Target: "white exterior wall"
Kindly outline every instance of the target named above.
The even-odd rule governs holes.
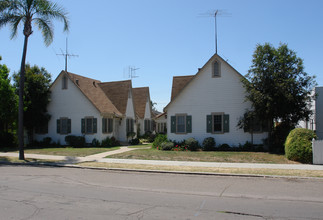
[[[119,127],[118,141],[119,140],[124,142],[127,141],[126,124],[126,120],[127,118],[131,118],[135,121],[136,117],[135,116],[134,106],[133,102],[132,95],[128,98],[127,104],[125,116],[126,117],[122,118],[121,123]],[[138,131],[137,130],[136,125],[136,123],[134,123],[134,132]]]
[[[140,129],[140,135],[144,135],[145,134],[144,125],[144,120],[147,119],[151,120],[152,122],[151,115],[150,105],[150,101],[151,100],[147,99],[145,107],[145,110],[144,119],[138,118],[137,121],[138,119],[137,126],[139,123]]]
[[[48,124],[48,134],[41,134],[43,135],[36,134],[35,137],[36,140],[41,141],[45,137],[51,137],[53,141],[57,142],[58,140],[61,144],[65,144],[65,136],[70,135],[82,136],[81,129],[81,119],[87,116],[97,118],[97,134],[84,134],[87,143],[91,143],[94,138],[101,140],[108,136],[114,136],[114,132],[109,134],[102,134],[102,117],[99,112],[72,81],[68,79],[68,85],[67,89],[62,90],[62,81],[61,81],[63,74],[56,81],[51,90],[51,101],[48,106],[48,113],[52,116]],[[57,133],[57,119],[62,117],[66,117],[71,119],[71,133],[65,135]],[[117,124],[114,119],[115,125]]]
[[[199,74],[190,82],[167,108],[167,131],[168,139],[172,140],[181,141],[190,137],[195,137],[201,144],[206,137],[214,137],[217,145],[220,144],[226,143],[232,146],[238,146],[239,144],[243,144],[247,141],[251,142],[251,134],[243,132],[243,129],[238,129],[237,124],[239,120],[243,115],[246,109],[250,108],[250,104],[245,102],[245,91],[240,80],[241,76],[239,75],[227,64],[218,59],[221,64],[221,77],[212,78],[212,65],[214,60],[208,63],[205,67],[201,69]],[[229,133],[218,134],[206,133],[206,116],[212,113],[220,113],[229,114]],[[171,133],[171,116],[183,113],[192,116],[192,133],[184,134],[179,134]],[[267,138],[267,133],[262,133],[258,134],[254,134],[254,144],[262,144],[262,139]]]

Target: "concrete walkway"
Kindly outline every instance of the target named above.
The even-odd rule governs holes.
[[[149,160],[126,159],[104,158],[107,156],[121,153],[129,151],[139,149],[135,148],[121,147],[120,149],[83,157],[58,156],[52,155],[30,154],[25,154],[25,158],[36,159],[52,160],[56,160],[61,161],[66,164],[73,164],[81,162],[94,162],[111,163],[132,164],[155,165],[178,166],[204,167],[221,168],[247,168],[270,169],[275,169],[298,170],[319,170],[323,171],[323,165],[296,164],[273,164],[251,163],[233,163],[211,162],[207,162],[173,161]],[[20,155],[17,153],[0,153],[0,156],[11,157],[17,157]]]

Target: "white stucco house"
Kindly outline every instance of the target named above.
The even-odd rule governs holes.
[[[65,144],[65,137],[69,135],[84,136],[87,143],[91,143],[94,138],[100,141],[107,137],[114,137],[118,140],[124,142],[128,140],[127,136],[128,132],[137,132],[136,122],[137,118],[136,109],[133,96],[134,91],[131,80],[111,82],[101,82],[97,80],[78,75],[68,72],[62,71],[58,76],[50,87],[51,95],[51,100],[48,106],[48,113],[52,116],[47,127],[42,129],[36,129],[34,138],[39,141],[46,137],[50,137],[53,141]],[[145,117],[150,120],[149,109],[151,107],[146,105],[147,100],[145,98],[144,102],[145,106],[141,107],[141,103],[137,104],[137,108],[145,108]],[[149,95],[149,88],[145,88],[147,89]]]
[[[226,143],[232,146],[237,146],[253,139],[253,144],[262,144],[264,139],[268,137],[268,134],[261,125],[254,129],[253,135],[237,127],[238,122],[247,109],[251,109],[251,103],[245,101],[245,90],[241,81],[242,75],[216,53],[206,63],[195,75],[183,76],[174,76],[172,88],[171,101],[164,109],[167,114],[167,139],[179,141],[192,137],[202,143],[206,137],[214,137],[217,145]]]
[[[137,118],[136,123],[137,127],[137,131],[136,131],[138,135],[143,135],[148,132],[152,132],[153,128],[153,122],[152,117],[153,119],[152,112],[152,108],[150,98],[149,87],[142,87],[138,88],[134,88],[132,89],[133,93],[133,97],[134,101],[136,114]]]
[[[166,134],[167,132],[167,115],[165,112],[160,114],[155,117],[156,129],[155,128],[156,133]]]

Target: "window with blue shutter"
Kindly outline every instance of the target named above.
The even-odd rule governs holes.
[[[97,118],[90,117],[86,117],[82,119],[81,120],[82,127],[81,130],[82,128],[82,133],[88,134],[92,134],[97,133]]]
[[[71,133],[71,119],[65,118],[59,118],[61,119],[57,119],[57,133],[60,134],[67,134]]]
[[[222,134],[220,133],[225,133],[229,132],[229,116],[228,114],[218,113],[212,113],[212,115],[207,115],[206,118],[206,127],[207,133],[217,133]]]

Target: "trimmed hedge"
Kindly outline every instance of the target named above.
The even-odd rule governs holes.
[[[312,139],[316,137],[316,133],[315,135],[314,131],[302,128],[296,128],[291,131],[287,137],[285,144],[285,156],[290,160],[297,161],[303,163],[312,163]]]

